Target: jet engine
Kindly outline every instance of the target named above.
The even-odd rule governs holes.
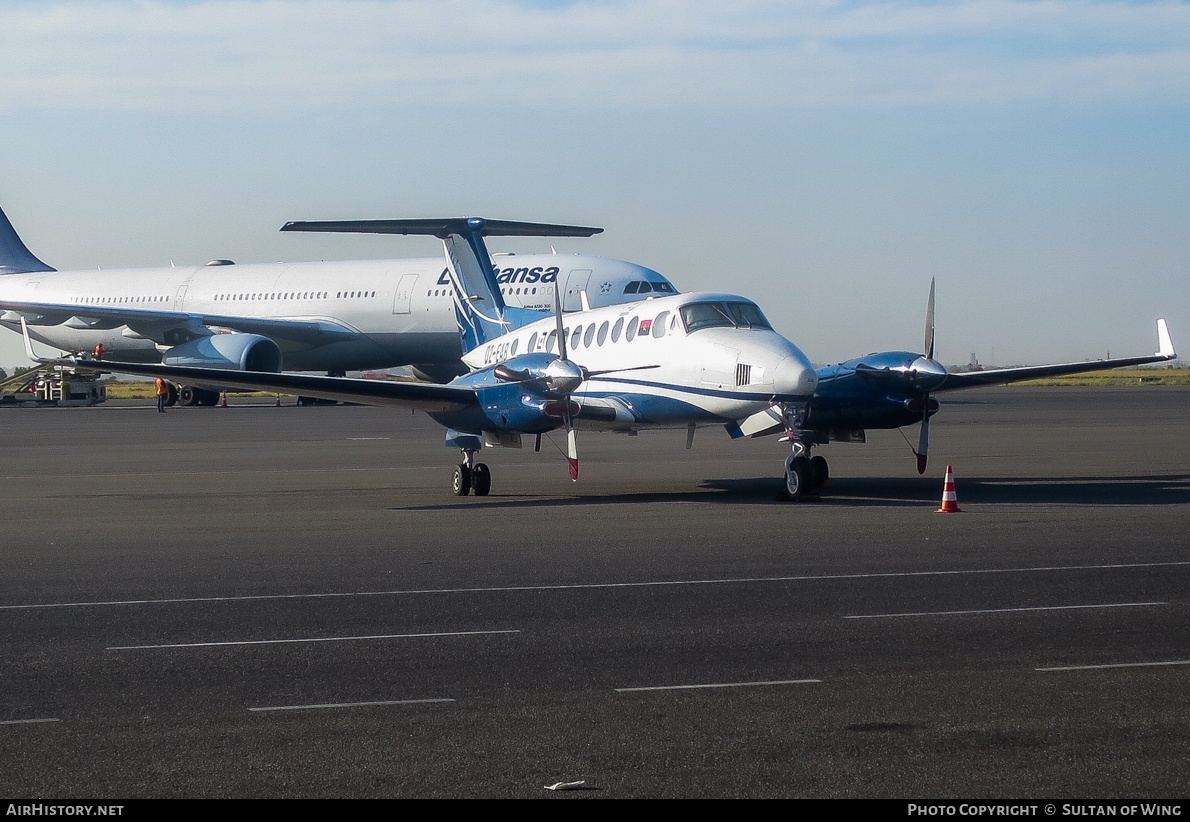
[[[202,337],[168,349],[162,356],[162,363],[167,365],[233,369],[248,371],[278,373],[282,368],[282,355],[276,343],[269,338],[253,334],[231,333]]]

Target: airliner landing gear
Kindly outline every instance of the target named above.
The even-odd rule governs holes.
[[[188,385],[182,385],[177,394],[177,402],[183,406],[217,406],[220,396],[218,392],[203,389]]]
[[[455,466],[451,482],[452,492],[457,496],[464,496],[473,491],[476,496],[485,496],[489,494],[491,486],[491,475],[487,464],[475,462],[476,451],[468,449],[463,449],[463,462]]]

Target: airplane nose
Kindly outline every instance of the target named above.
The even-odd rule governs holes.
[[[817,376],[811,364],[802,356],[792,355],[787,357],[778,364],[774,376],[774,384],[775,392],[780,395],[787,395],[809,397],[815,392],[818,382]]]

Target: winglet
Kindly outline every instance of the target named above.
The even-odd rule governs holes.
[[[1158,319],[1157,324],[1159,340],[1159,349],[1156,354],[1167,359],[1175,359],[1177,355],[1165,319]]]

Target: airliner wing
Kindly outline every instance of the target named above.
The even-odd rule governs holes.
[[[165,378],[180,383],[196,383],[243,390],[277,392],[345,402],[361,402],[371,405],[396,406],[431,412],[451,412],[479,406],[476,392],[470,387],[398,381],[355,379],[286,373],[249,372],[236,370],[90,360],[70,358],[52,359],[36,357],[30,350],[31,358],[44,364],[57,365],[83,370],[123,373]]]
[[[212,314],[131,308],[118,306],[82,305],[0,300],[0,321],[17,322],[23,316],[30,325],[54,325],[74,321],[81,328],[118,328],[124,324],[137,334],[161,344],[175,344],[211,334],[213,328],[226,328],[240,332],[265,336],[275,341],[284,352],[317,346],[357,336],[359,332],[336,322],[244,317]]]
[[[1177,356],[1165,319],[1157,320],[1159,351],[1149,356],[1002,369],[947,374],[945,381],[933,391],[944,391],[1017,382],[1050,377],[1153,363],[1175,359]]]

